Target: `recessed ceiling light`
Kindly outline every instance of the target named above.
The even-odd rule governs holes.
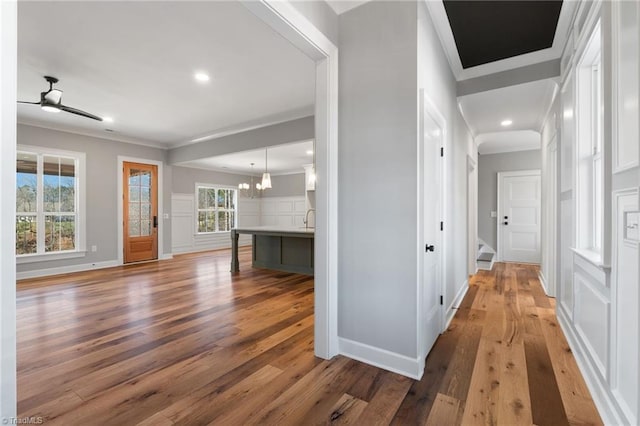
[[[203,72],[196,72],[194,76],[195,79],[200,82],[208,82],[210,79],[209,75]]]
[[[112,117],[106,116],[101,118],[103,119],[104,122],[112,123],[114,121]]]
[[[509,126],[513,123],[512,120],[506,119],[508,120],[505,120],[501,122],[501,126],[505,127]]]
[[[313,150],[307,150],[306,153],[308,155],[313,155]]]

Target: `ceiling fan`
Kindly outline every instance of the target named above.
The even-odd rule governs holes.
[[[44,76],[44,78],[49,84],[49,90],[45,92],[41,92],[41,98],[40,102],[34,102],[18,101],[18,103],[40,105],[43,110],[50,112],[58,112],[63,111],[100,121],[104,120],[100,117],[81,110],[64,105],[61,103],[62,91],[53,88],[53,85],[59,81],[57,78],[49,76]]]

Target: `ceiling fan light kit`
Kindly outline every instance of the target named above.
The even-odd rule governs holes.
[[[95,115],[81,110],[64,105],[61,102],[63,92],[58,89],[54,89],[52,86],[60,81],[56,77],[48,76],[44,76],[45,80],[49,83],[49,90],[45,92],[41,92],[41,98],[40,102],[36,102],[18,101],[18,103],[40,105],[42,110],[55,113],[63,111],[99,121],[104,121],[101,117]]]

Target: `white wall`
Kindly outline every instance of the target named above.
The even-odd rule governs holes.
[[[5,419],[17,416],[16,380],[16,304],[15,281],[15,192],[16,100],[17,28],[17,2],[4,2],[0,3],[0,88],[0,134],[2,146],[2,154],[0,158],[0,227],[0,418]]]
[[[639,118],[640,5],[636,2],[601,2],[604,117],[604,234],[603,243],[605,250],[601,260],[594,260],[577,253],[572,249],[576,244],[576,135],[575,64],[581,48],[591,32],[590,25],[600,4],[581,3],[570,40],[577,40],[575,47],[570,41],[562,60],[562,76],[560,97],[557,113],[562,124],[559,136],[559,194],[556,201],[559,206],[559,267],[555,270],[558,296],[557,312],[559,320],[605,424],[638,424],[640,404],[640,330],[638,311],[640,306],[639,283],[640,250],[633,230],[626,227],[630,218],[628,214],[639,210],[638,189],[640,182],[640,165],[638,124]],[[544,273],[554,274],[553,267],[542,266]],[[545,158],[546,178],[550,180],[548,162]]]

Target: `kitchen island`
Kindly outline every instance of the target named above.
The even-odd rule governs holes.
[[[238,247],[238,239],[240,234],[252,234],[252,266],[304,274],[313,275],[314,259],[314,229],[301,227],[256,226],[250,227],[235,228],[231,230],[232,249],[231,272],[239,272]]]

